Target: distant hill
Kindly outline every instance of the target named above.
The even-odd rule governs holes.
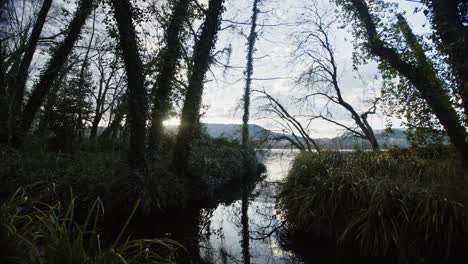
[[[405,129],[397,128],[389,132],[384,130],[380,130],[376,129],[374,132],[378,142],[382,149],[383,148],[397,147],[400,148],[409,147],[410,143],[405,133]],[[368,142],[364,140],[354,137],[347,135],[333,138],[322,138],[316,139],[319,145],[325,148],[349,149],[360,148],[368,148]]]
[[[242,125],[238,124],[231,124],[209,123],[203,123],[203,125],[206,129],[207,133],[212,137],[217,138],[223,137],[233,139],[241,139],[241,129]],[[253,124],[249,124],[249,134],[250,138],[258,141],[267,139],[271,135],[276,133],[270,131],[260,126]],[[166,131],[173,133],[177,133],[177,126],[166,126]]]
[[[316,142],[323,148],[344,149],[367,148],[367,142],[354,137],[345,135],[340,137],[330,138],[317,138]],[[249,136],[253,139],[257,141],[267,142],[270,147],[277,148],[281,148],[290,144],[287,140],[273,141],[271,139],[283,136],[293,137],[291,135],[274,132],[254,124],[249,124]],[[404,132],[406,130],[398,128],[399,129],[393,129],[391,134],[384,130],[375,130],[376,137],[382,148],[397,147],[408,147],[410,144]],[[241,135],[241,125],[237,124],[204,123],[207,133],[211,136],[217,138],[221,137],[233,139],[240,139]],[[170,126],[166,128],[168,132],[177,133],[177,126]]]

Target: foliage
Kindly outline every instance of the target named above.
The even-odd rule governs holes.
[[[467,230],[466,211],[464,205],[466,201],[466,181],[460,177],[458,165],[445,153],[452,153],[441,148],[437,150],[428,150],[416,151],[412,150],[371,153],[366,152],[346,153],[331,152],[319,154],[302,153],[295,159],[287,179],[282,188],[279,204],[287,220],[293,228],[336,238],[338,243],[355,245],[363,255],[390,255],[402,257],[424,257],[429,252],[435,255],[450,255],[454,244],[465,238]]]
[[[170,207],[181,207],[190,199],[189,194],[197,194],[196,199],[205,198],[210,198],[217,188],[233,180],[238,180],[247,167],[241,162],[246,154],[249,158],[253,171],[257,171],[256,157],[252,149],[244,150],[238,141],[227,139],[214,139],[203,133],[193,146],[189,167],[191,178],[197,180],[201,186],[191,190],[187,180],[179,177],[168,170],[176,135],[168,133],[163,135],[162,142],[162,150],[160,160],[149,165],[140,183],[127,178],[128,167],[125,161],[125,148],[121,142],[109,141],[82,140],[80,144],[82,149],[71,153],[52,152],[44,151],[40,143],[36,146],[28,145],[29,151],[19,151],[5,147],[0,147],[0,185],[0,197],[6,197],[22,186],[40,182],[54,183],[56,191],[62,201],[66,200],[69,186],[73,188],[79,205],[84,207],[93,201],[99,196],[103,198],[107,206],[119,214],[133,206],[132,202],[139,198],[141,200],[139,212],[147,214],[152,211]]]
[[[122,239],[128,225],[138,206],[138,202],[134,207],[129,217],[116,238],[108,245],[101,240],[99,224],[104,212],[103,203],[99,198],[92,204],[85,220],[82,224],[78,223],[75,216],[75,198],[72,193],[67,207],[60,202],[54,202],[50,204],[39,201],[33,200],[26,188],[20,188],[5,202],[0,205],[1,222],[0,230],[3,254],[1,255],[4,261],[11,263],[151,263],[175,263],[176,250],[183,247],[176,242],[168,239]]]
[[[2,148],[0,151],[0,168],[0,182],[3,186],[0,190],[2,197],[8,196],[21,186],[32,184],[38,182],[43,182],[54,183],[58,194],[65,200],[69,186],[74,189],[79,200],[88,203],[105,194],[108,188],[108,184],[115,175],[116,171],[109,168],[118,168],[121,161],[120,153],[116,152],[103,153],[81,152],[77,152],[73,154],[46,152],[39,150],[32,150],[28,152],[18,152],[12,149]]]
[[[92,75],[89,68],[89,65],[85,65],[83,69],[73,69],[68,77],[57,92],[55,104],[51,110],[50,114],[49,127],[55,135],[57,141],[64,145],[70,145],[61,148],[70,151],[73,149],[72,144],[75,139],[83,135],[85,126],[85,122],[91,120],[92,105],[89,99],[92,96],[90,92],[92,91]]]

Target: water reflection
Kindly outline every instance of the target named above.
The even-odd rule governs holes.
[[[248,183],[243,183],[242,190],[241,210],[242,238],[241,242],[242,252],[243,263],[246,264],[250,264],[250,241],[249,220],[248,213],[249,201],[249,197],[248,186],[244,186]]]
[[[185,246],[188,252],[181,252],[177,263],[300,263],[293,255],[280,247],[276,232],[281,225],[281,218],[275,207],[279,181],[285,177],[295,153],[274,150],[264,155],[264,163],[267,168],[266,178],[261,181],[243,183],[235,188],[231,185],[221,193],[219,201],[212,201],[208,204],[188,206],[191,209],[177,210],[159,215],[149,216],[133,223],[132,232],[135,236],[148,237],[166,237],[174,239]]]
[[[295,154],[294,152],[286,152],[278,150],[274,150],[264,155],[264,162],[267,167],[267,174],[265,180],[256,183],[244,184],[240,199],[228,204],[219,204],[215,209],[209,221],[209,226],[203,227],[204,239],[200,241],[201,257],[205,263],[300,263],[293,255],[281,248],[276,236],[276,232],[281,225],[280,217],[275,207],[279,181],[286,176],[289,166]]]

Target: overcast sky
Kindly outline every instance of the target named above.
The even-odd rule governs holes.
[[[300,72],[300,66],[292,63],[292,53],[295,49],[292,34],[299,29],[293,24],[300,19],[303,5],[312,0],[301,1],[289,0],[262,0],[260,7],[259,24],[272,25],[282,24],[278,26],[270,26],[260,27],[259,37],[257,41],[254,66],[254,78],[258,79],[279,78],[272,80],[253,80],[253,89],[264,89],[282,101],[288,108],[291,113],[302,114],[306,111],[319,111],[319,109],[301,109],[294,98],[305,92],[304,88],[295,84],[294,79]],[[236,31],[230,30],[224,30],[220,32],[217,46],[218,50],[232,45],[232,52],[229,64],[234,67],[226,72],[220,67],[216,67],[206,76],[210,81],[206,85],[203,103],[210,106],[202,121],[209,123],[241,123],[242,111],[240,104],[245,82],[243,74],[245,68],[246,46],[246,39]],[[374,90],[379,88],[379,82],[372,79],[377,72],[375,63],[364,65],[359,69],[359,73],[352,70],[352,36],[345,30],[337,30],[333,32],[333,43],[336,48],[337,63],[341,74],[340,83],[345,99],[364,112],[370,105],[364,101],[375,96]],[[227,7],[222,19],[240,22],[250,22],[252,0],[226,1]],[[397,2],[401,10],[406,12],[408,20],[416,32],[423,32],[422,25],[427,21],[422,14],[412,14],[417,4],[401,0]],[[340,133],[337,127],[322,121],[313,121],[311,135],[315,137],[331,137]],[[270,120],[256,110],[262,102],[258,100],[253,100],[251,122],[272,129],[276,128]],[[379,116],[375,116],[370,119],[372,125],[377,129],[385,128],[386,118],[380,111]],[[343,122],[350,122],[350,116],[341,111],[336,111],[333,117]],[[239,27],[246,36],[249,31],[249,26]],[[393,127],[400,127],[400,120],[392,119]],[[222,28],[231,24],[224,22]],[[329,2],[324,0],[325,5]]]

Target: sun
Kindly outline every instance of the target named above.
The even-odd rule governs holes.
[[[163,121],[163,125],[166,126],[179,126],[180,124],[180,119],[178,118],[170,118],[170,119]]]

